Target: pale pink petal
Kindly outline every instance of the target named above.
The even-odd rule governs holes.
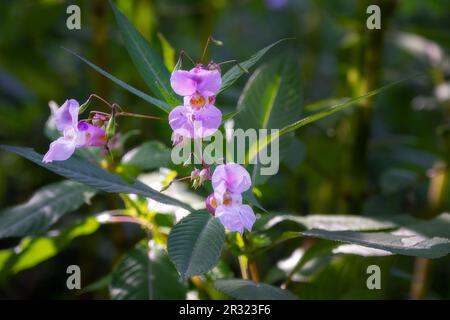
[[[240,214],[242,223],[245,228],[249,231],[251,231],[252,227],[256,220],[256,217],[254,213],[252,208],[248,205],[240,205]]]
[[[47,153],[44,155],[43,160],[44,163],[49,163],[53,161],[63,161],[68,159],[74,152],[76,147],[74,139],[69,139],[61,137],[50,144],[50,147]]]
[[[201,95],[206,96],[212,96],[217,94],[220,89],[222,84],[221,75],[219,71],[215,70],[200,69],[196,74],[198,78],[197,90]]]
[[[249,174],[246,169],[238,164],[232,163],[229,163],[217,166],[212,176],[212,184],[215,191],[223,192],[224,189],[231,193],[242,193],[248,190],[251,186],[251,179]]]
[[[215,211],[215,215],[226,229],[232,232],[236,231],[242,234],[244,229],[240,216],[239,211],[237,206],[228,206],[222,205],[217,207]]]
[[[101,146],[105,146],[107,142],[105,130],[102,129],[91,124],[84,122],[79,122],[78,125],[79,134],[84,135],[82,142],[78,147],[87,146],[95,146],[99,147]]]
[[[189,96],[195,93],[197,89],[197,83],[190,72],[183,70],[178,70],[173,72],[170,80],[172,88],[178,95],[183,96]]]
[[[64,103],[54,114],[54,119],[56,127],[60,132],[62,132],[68,129],[72,129],[76,128],[78,122],[79,104],[76,100],[72,99],[67,99]]]

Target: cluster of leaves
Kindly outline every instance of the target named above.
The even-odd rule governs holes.
[[[238,299],[293,299],[298,297],[293,287],[292,292],[270,285],[281,277],[287,287],[295,276],[308,276],[306,266],[311,263],[323,263],[323,258],[345,251],[344,243],[366,248],[365,255],[372,256],[396,254],[429,258],[443,257],[450,252],[450,215],[443,214],[430,221],[402,217],[394,218],[379,218],[313,215],[302,217],[297,215],[265,212],[251,191],[246,196],[247,200],[260,209],[262,216],[257,223],[254,233],[245,235],[244,240],[235,234],[227,234],[219,220],[206,212],[193,209],[191,205],[148,186],[135,177],[142,172],[169,166],[169,150],[156,141],[147,142],[125,154],[115,168],[106,170],[82,154],[66,161],[47,164],[42,163],[42,156],[29,148],[2,145],[2,149],[15,153],[69,180],[46,186],[36,192],[27,203],[0,212],[0,238],[18,237],[23,238],[15,249],[0,250],[0,282],[15,273],[31,267],[55,255],[75,238],[95,232],[103,221],[104,216],[114,217],[116,212],[101,213],[57,232],[48,230],[66,214],[75,211],[85,203],[89,203],[99,191],[118,194],[124,199],[125,207],[120,213],[138,223],[150,234],[123,256],[110,276],[84,290],[94,290],[106,284],[110,289],[111,297],[115,299],[184,299],[190,286],[210,298],[232,297]],[[384,91],[394,84],[348,99],[303,116],[302,99],[297,61],[288,55],[264,64],[253,72],[240,96],[235,112],[225,115],[226,120],[234,118],[236,128],[280,128],[279,133],[256,143],[247,150],[246,159],[251,159],[276,139],[280,139],[280,156],[286,155],[288,145],[296,142],[290,133],[306,125],[319,120]],[[120,11],[112,4],[113,11],[126,48],[133,62],[154,96],[145,93],[118,79],[79,55],[71,53],[118,85],[166,113],[181,102],[173,92],[169,84],[170,73],[164,61]],[[249,280],[239,280],[224,262],[222,249],[238,257],[244,266],[260,254],[288,241],[299,239],[315,239],[312,247],[299,257],[294,265],[282,275],[276,275],[265,284]],[[264,48],[245,61],[223,73],[222,91],[227,89],[279,42]],[[187,210],[190,214],[176,223],[170,219],[161,224],[158,212],[153,212],[143,205],[146,199]],[[255,184],[263,184],[265,178],[254,173]],[[280,225],[287,225],[289,229],[280,232]],[[180,68],[180,60],[174,68]]]

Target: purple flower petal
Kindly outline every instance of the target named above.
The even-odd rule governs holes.
[[[197,66],[189,71],[179,70],[173,72],[171,78],[171,85],[173,89],[178,95],[185,96],[191,96],[198,92],[201,96],[208,97],[213,96],[220,90],[222,82],[220,72],[217,70],[210,70],[206,69],[202,66]]]
[[[170,80],[173,90],[179,95],[182,96],[189,96],[195,93],[197,89],[197,83],[190,72],[188,71],[182,70],[178,70],[173,72]]]
[[[107,142],[105,130],[102,129],[91,124],[84,122],[79,122],[78,125],[79,135],[80,133],[83,137],[82,142],[78,147],[85,146],[96,146],[98,147],[106,145]]]
[[[194,110],[187,106],[178,106],[171,111],[169,115],[169,124],[176,135],[191,138],[203,138],[213,134],[219,127],[222,119],[222,115],[219,109],[214,106],[208,106],[199,110]]]
[[[219,219],[226,229],[230,231],[237,231],[242,234],[245,228],[249,231],[251,231],[253,225],[256,220],[256,217],[251,207],[247,205],[238,204],[236,205],[221,205],[216,208],[215,212],[215,216]]]
[[[50,144],[50,147],[47,153],[44,155],[43,160],[44,163],[49,163],[53,161],[63,161],[68,159],[74,152],[76,147],[74,139],[68,139],[64,137],[60,137],[60,138]]]
[[[240,213],[242,222],[244,227],[249,231],[251,231],[252,227],[256,220],[256,217],[254,213],[252,208],[248,205],[241,205],[240,208]]]
[[[215,211],[215,215],[226,229],[232,232],[236,231],[242,234],[244,229],[240,216],[238,206],[228,206],[222,205],[217,207]]]
[[[64,103],[54,114],[54,119],[56,127],[62,133],[65,129],[76,128],[78,120],[79,104],[76,100],[72,99],[67,99]]]
[[[195,73],[198,78],[197,91],[202,95],[207,97],[212,96],[217,94],[221,87],[222,82],[220,73],[216,70],[212,70],[212,71],[201,68],[200,70],[195,68],[190,71]],[[196,69],[195,71],[192,70]]]
[[[238,164],[232,163],[229,163],[217,166],[212,176],[212,182],[213,188],[216,192],[223,193],[228,191],[233,194],[239,194],[244,192],[248,190],[251,186],[251,179],[249,174],[246,169]]]

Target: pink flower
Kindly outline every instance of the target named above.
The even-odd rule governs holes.
[[[220,72],[217,70],[209,70],[202,65],[198,65],[189,71],[183,70],[177,70],[173,72],[170,81],[173,89],[179,96],[191,96],[197,93],[198,94],[204,97],[214,96],[220,89],[222,82]]]
[[[202,65],[198,65],[189,71],[183,70],[177,70],[172,73],[171,80],[171,86],[176,93],[184,97],[183,101],[185,105],[176,107],[169,113],[169,123],[174,132],[174,144],[180,141],[180,137],[195,138],[203,138],[211,135],[217,130],[221,123],[222,118],[222,114],[219,109],[214,106],[215,100],[215,94],[220,90],[221,84],[221,77],[220,72],[216,69],[211,70],[206,68]]]
[[[62,136],[50,144],[48,152],[44,155],[43,162],[48,163],[54,161],[63,161],[68,159],[74,153],[76,148],[88,146],[104,146],[107,142],[104,130],[93,125],[83,122],[78,122],[78,115],[80,107],[78,102],[73,99],[69,99],[58,109],[57,109],[53,115],[56,127]]]
[[[213,213],[229,231],[236,231],[242,234],[245,228],[250,231],[256,219],[255,215],[251,207],[242,203],[242,193],[248,190],[251,186],[251,181],[250,176],[246,170],[240,165],[233,163],[229,163],[217,166],[211,178],[214,191],[206,200],[206,206],[209,212]]]
[[[222,114],[220,110],[213,105],[209,105],[198,110],[193,109],[189,106],[179,106],[174,108],[169,115],[169,124],[174,132],[178,140],[180,136],[190,138],[203,138],[212,135],[220,125],[222,120]]]
[[[214,190],[216,194],[222,195],[226,192],[233,194],[240,194],[248,190],[251,186],[251,179],[249,174],[246,169],[238,164],[232,163],[228,163],[217,166],[212,176],[212,185]]]
[[[242,196],[239,194],[232,194],[227,192],[223,195],[218,195],[215,193],[209,195],[206,201],[206,207],[209,212],[215,215],[226,229],[232,232],[236,231],[243,235],[244,229],[246,229],[250,232],[256,219],[256,217],[252,209],[249,205],[242,204]]]

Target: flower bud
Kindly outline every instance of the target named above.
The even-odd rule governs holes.
[[[205,201],[206,208],[208,211],[209,212],[214,215],[215,211],[217,207],[217,202],[214,196],[214,193],[213,193],[209,195]]]
[[[109,141],[115,134],[116,130],[116,128],[115,116],[114,112],[113,112],[110,118],[106,127],[106,136]]]

